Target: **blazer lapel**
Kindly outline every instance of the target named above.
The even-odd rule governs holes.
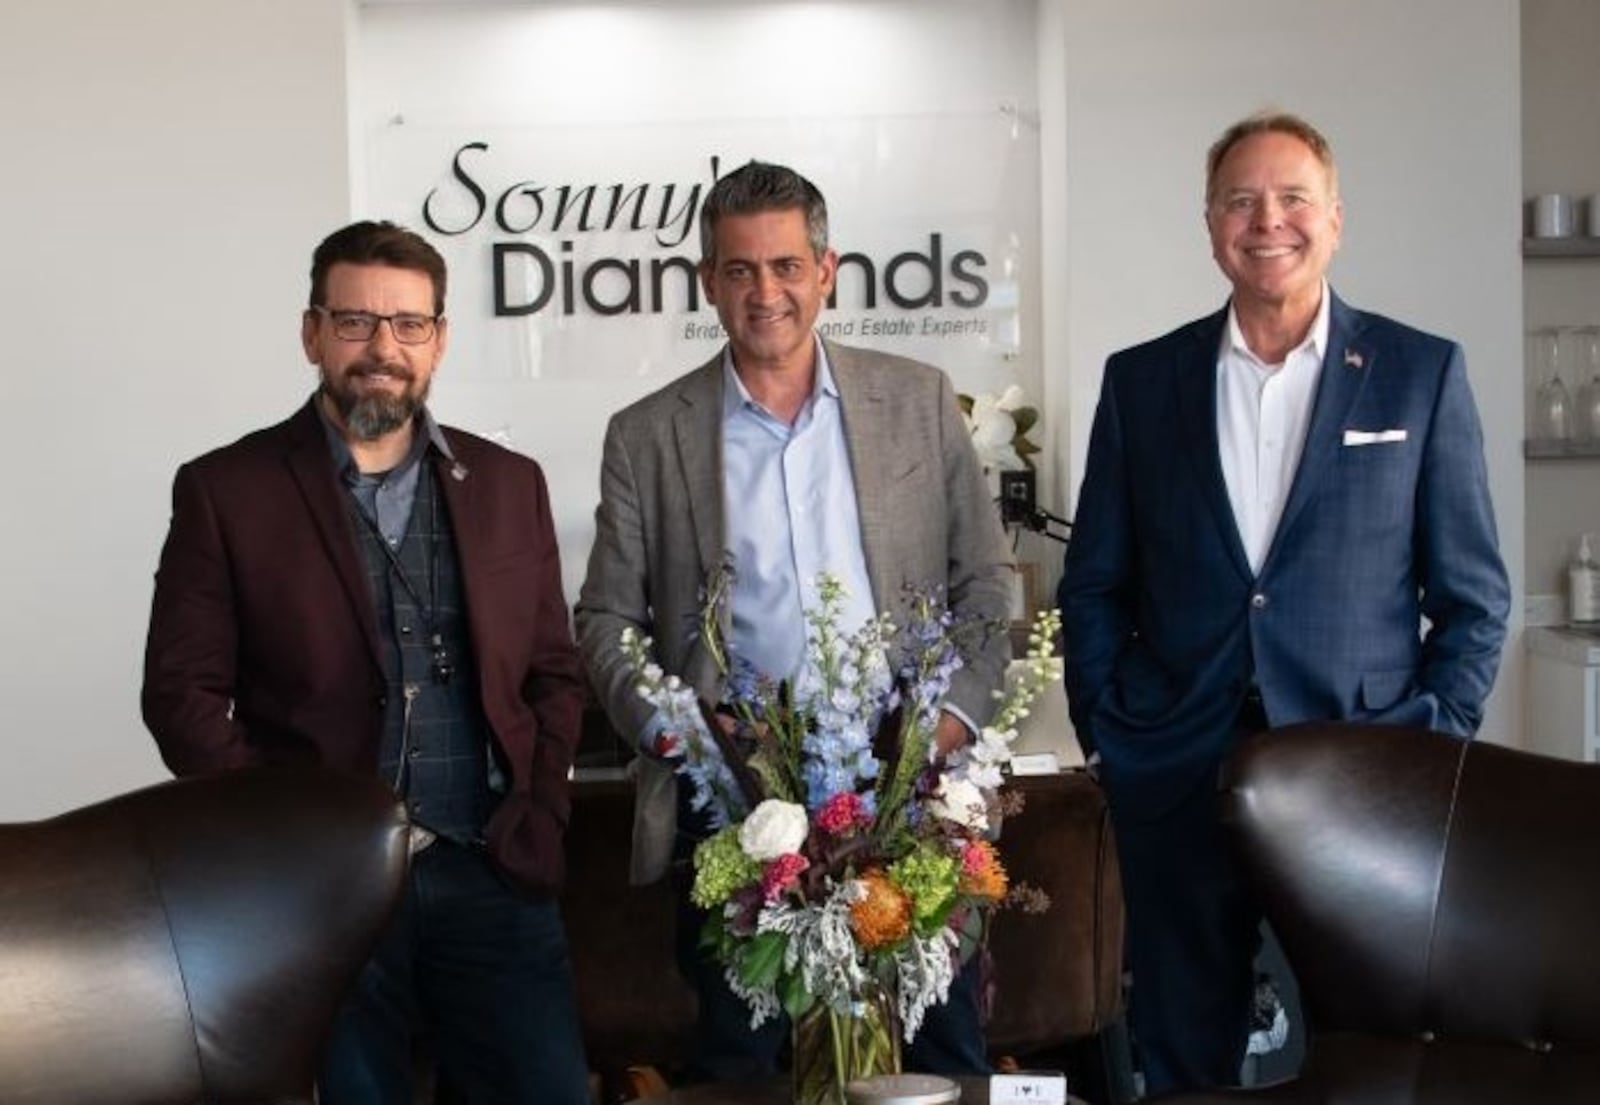
[[[898,583],[888,579],[883,570],[892,562],[891,518],[893,514],[890,490],[897,473],[891,469],[892,458],[884,445],[889,433],[882,380],[869,356],[823,341],[835,384],[839,391],[846,445],[850,459],[864,555],[879,609],[894,598]]]
[[[687,501],[683,506],[689,511],[693,526],[702,577],[707,578],[722,561],[725,544],[721,447],[721,427],[723,396],[722,357],[720,353],[687,378],[679,390],[681,406],[674,416],[674,433]]]
[[[317,401],[315,397],[290,422],[287,464],[305,502],[310,516],[360,625],[374,663],[381,665],[376,619],[364,566],[351,532],[346,506],[341,497],[321,419],[312,405]]]
[[[1191,470],[1197,473],[1202,496],[1228,556],[1244,580],[1253,578],[1234,514],[1222,469],[1217,428],[1216,393],[1217,361],[1227,316],[1225,309],[1198,322],[1191,328],[1188,344],[1173,366],[1179,409]]]
[[[1334,296],[1330,305],[1329,334],[1306,440],[1285,507],[1263,566],[1264,575],[1287,534],[1316,495],[1322,483],[1339,456],[1343,430],[1377,360],[1376,349],[1361,339],[1362,324],[1359,315]]]

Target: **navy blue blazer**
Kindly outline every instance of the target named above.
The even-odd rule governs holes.
[[[1157,817],[1215,771],[1228,750],[1243,697],[1253,681],[1274,727],[1306,720],[1355,719],[1428,727],[1468,737],[1476,730],[1497,670],[1509,605],[1509,585],[1498,550],[1478,420],[1459,345],[1353,308],[1333,297],[1328,345],[1302,457],[1282,517],[1258,576],[1249,569],[1224,482],[1217,438],[1216,367],[1226,321],[1226,309],[1112,357],[1107,365],[1059,599],[1064,621],[1067,689],[1073,722],[1086,749],[1100,752],[1102,780],[1127,814]]]

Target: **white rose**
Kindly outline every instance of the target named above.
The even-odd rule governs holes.
[[[934,816],[963,827],[972,832],[984,832],[988,829],[987,805],[981,789],[969,780],[955,779],[945,776],[940,779],[939,787],[927,805],[928,812]]]
[[[808,818],[804,806],[775,799],[768,799],[761,802],[749,815],[740,827],[739,840],[742,850],[753,859],[763,862],[800,850],[809,832]]]

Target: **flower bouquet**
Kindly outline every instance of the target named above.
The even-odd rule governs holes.
[[[796,1097],[800,1102],[841,1102],[846,1081],[899,1069],[899,1039],[913,1037],[930,1006],[945,1000],[959,963],[980,945],[985,915],[1008,898],[1008,878],[990,834],[1011,740],[1030,700],[1053,679],[1049,658],[1060,619],[1053,610],[1040,615],[1033,628],[1024,676],[1002,697],[994,719],[973,742],[944,756],[931,740],[952,675],[962,665],[957,636],[989,628],[958,625],[936,593],[914,593],[903,629],[882,614],[851,633],[840,630],[844,588],[829,575],[817,580],[817,604],[808,611],[805,669],[792,686],[751,671],[724,648],[719,627],[732,571],[726,565],[710,582],[700,631],[725,680],[725,700],[714,710],[699,702],[690,688],[652,663],[649,638],[628,629],[622,637],[642,695],[666,721],[656,748],[692,784],[692,807],[703,812],[712,831],[695,852],[692,900],[709,914],[701,941],[724,964],[729,985],[751,1008],[753,1027],[783,1010],[794,1023]]]

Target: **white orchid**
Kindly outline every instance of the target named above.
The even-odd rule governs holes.
[[[1025,436],[1037,420],[1037,411],[1026,404],[1026,398],[1021,388],[1013,383],[998,396],[986,393],[969,398],[962,395],[963,416],[981,465],[987,470],[1015,471],[1029,467],[1023,457],[1038,450]]]
[[[926,805],[927,812],[934,816],[962,827],[972,832],[981,833],[988,829],[987,803],[984,795],[978,785],[969,779],[957,779],[945,775],[940,777],[937,790]]]

